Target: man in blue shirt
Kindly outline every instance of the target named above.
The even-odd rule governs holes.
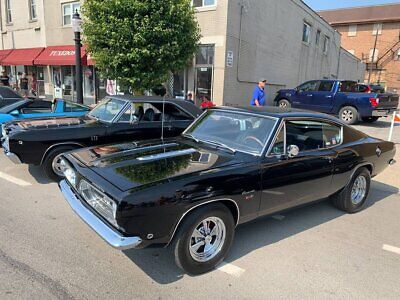
[[[260,106],[264,106],[266,102],[265,88],[267,81],[266,79],[260,79],[259,83],[258,84],[254,90],[251,102],[251,106],[255,106],[259,107]]]

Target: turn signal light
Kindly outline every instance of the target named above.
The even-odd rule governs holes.
[[[379,98],[370,98],[369,100],[373,108],[374,106],[374,108],[378,107],[379,103],[380,103]]]

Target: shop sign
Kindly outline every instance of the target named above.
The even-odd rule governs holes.
[[[233,67],[234,61],[234,56],[233,51],[228,51],[227,54],[227,67]]]

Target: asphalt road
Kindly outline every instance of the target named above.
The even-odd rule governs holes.
[[[215,299],[339,299],[400,299],[400,164],[390,169],[373,181],[369,209],[355,215],[347,215],[335,209],[328,203],[321,203],[258,221],[238,228],[233,249],[221,268],[210,273],[196,277],[188,276],[176,268],[169,249],[154,249],[120,252],[110,248],[73,213],[61,195],[56,184],[48,182],[37,168],[13,165],[0,153],[0,299],[202,299],[207,297]],[[385,121],[372,126],[360,126],[362,130],[384,138],[389,133]],[[396,159],[400,162],[400,154]],[[400,138],[400,131],[396,137]]]

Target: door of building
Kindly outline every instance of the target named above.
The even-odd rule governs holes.
[[[195,86],[196,102],[199,106],[201,103],[202,99],[205,95],[208,99],[213,100],[212,98],[213,86],[213,67],[196,67],[195,74]]]

